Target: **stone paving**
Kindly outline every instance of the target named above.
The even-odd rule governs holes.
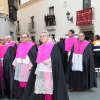
[[[100,100],[100,78],[97,78],[98,86],[98,88],[93,88],[90,90],[89,90],[82,92],[72,92],[68,90],[69,98],[69,100]],[[0,100],[9,100],[5,98],[3,98],[1,99],[0,97]],[[17,99],[16,98],[16,100],[17,100]]]
[[[89,90],[82,92],[70,92],[68,89],[69,99],[70,100],[100,100],[100,78],[97,78],[98,86],[97,88],[93,88],[90,90]]]

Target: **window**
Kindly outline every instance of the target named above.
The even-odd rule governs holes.
[[[53,39],[55,39],[55,34],[51,34],[48,36],[52,36]]]
[[[54,14],[54,6],[50,7],[49,8],[49,14],[52,15]]]
[[[17,37],[17,41],[20,42],[20,37]]]
[[[34,29],[34,16],[32,16],[31,19],[31,28]]]
[[[55,39],[55,34],[52,34],[53,39]]]
[[[21,5],[21,0],[19,0],[19,5]]]
[[[17,21],[17,30],[20,31],[19,25],[19,21]]]
[[[21,5],[21,0],[17,0],[18,7],[19,6]]]
[[[32,43],[33,42],[35,42],[35,36],[31,36]]]
[[[15,0],[14,1],[14,7],[18,8],[18,3],[17,2],[19,1]]]
[[[14,40],[14,34],[11,30],[10,33],[11,38],[12,36],[12,40]]]
[[[83,0],[83,9],[86,9],[91,7],[91,0]]]

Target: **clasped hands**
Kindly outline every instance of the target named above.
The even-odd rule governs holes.
[[[48,65],[47,61],[45,61],[41,62],[45,65]]]

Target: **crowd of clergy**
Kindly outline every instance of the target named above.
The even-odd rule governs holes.
[[[78,91],[78,92],[87,90],[92,88],[97,87],[97,82],[96,78],[98,70],[100,70],[100,39],[99,35],[95,35],[94,37],[94,41],[91,40],[93,39],[85,40],[85,34],[83,33],[79,33],[77,38],[73,35],[75,34],[74,30],[70,30],[69,29],[68,34],[69,37],[65,39],[62,39],[58,42],[53,41],[52,37],[50,37],[49,33],[46,31],[41,32],[40,37],[40,39],[38,43],[33,43],[30,38],[30,37],[27,33],[23,33],[21,36],[21,41],[20,43],[13,41],[11,36],[0,36],[0,98],[5,97],[5,96],[9,99],[14,100],[12,99],[33,100],[69,100],[69,96],[68,95],[67,90],[74,91]]]

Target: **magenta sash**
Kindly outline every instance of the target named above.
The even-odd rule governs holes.
[[[17,50],[16,57],[17,58],[21,58],[25,59],[28,54],[29,50],[31,49],[34,44],[31,42],[27,42],[29,43],[20,43]]]
[[[38,54],[36,62],[42,62],[50,58],[50,56],[52,49],[54,45],[54,43],[52,42],[50,42],[46,44],[43,44],[39,47],[38,52]]]
[[[78,40],[75,44],[74,42],[74,53],[77,54],[83,54],[83,53],[85,49],[89,43],[89,42],[85,40],[81,42],[79,41]]]
[[[73,45],[77,40],[77,38],[68,38],[66,39],[65,40],[65,51],[71,51]]]

